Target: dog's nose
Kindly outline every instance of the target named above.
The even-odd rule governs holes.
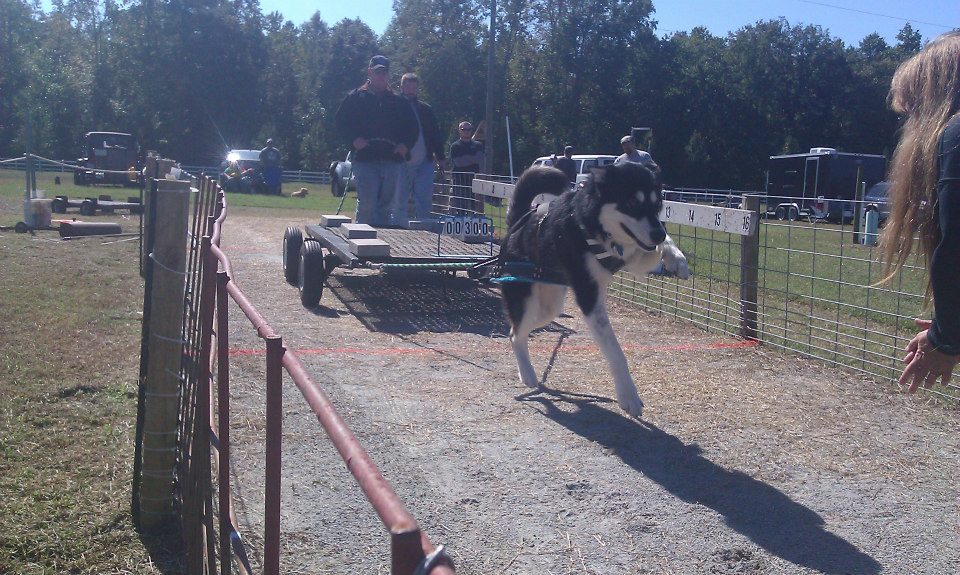
[[[666,238],[666,233],[664,229],[660,227],[661,228],[652,230],[650,236],[652,241],[656,244],[661,244]]]

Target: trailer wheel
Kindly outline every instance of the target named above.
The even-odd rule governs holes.
[[[775,209],[775,218],[782,221],[786,219],[786,207],[781,205]]]
[[[787,216],[790,221],[795,221],[799,218],[799,214],[798,209],[794,206],[789,206]]]
[[[302,232],[298,227],[291,226],[286,229],[283,239],[283,270],[286,281],[294,285],[298,285],[299,273],[299,262],[301,247],[303,243]]]
[[[304,306],[312,308],[317,306],[320,300],[326,275],[323,250],[320,243],[314,240],[308,240],[303,243],[300,254],[299,289],[301,302]]]
[[[65,198],[59,196],[54,198],[51,202],[51,211],[54,213],[62,214],[66,213],[67,209],[67,202]]]
[[[81,203],[80,210],[80,214],[86,216],[94,216],[96,213],[96,202],[91,199],[86,199]]]

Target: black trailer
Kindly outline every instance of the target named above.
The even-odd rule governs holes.
[[[886,158],[882,155],[838,152],[832,148],[812,148],[809,153],[772,156],[769,159],[766,188],[767,200],[767,213],[781,219],[795,220],[800,217],[844,221],[853,217],[855,202],[862,199],[863,191],[884,179],[886,172]]]
[[[81,215],[88,216],[93,216],[100,212],[104,214],[109,214],[119,210],[128,210],[130,214],[143,214],[143,207],[139,197],[129,197],[126,202],[113,200],[110,195],[101,195],[96,198],[91,197],[81,198],[71,198],[58,194],[51,202],[51,209],[52,213],[65,214],[70,209],[78,209]]]
[[[137,174],[140,168],[138,142],[132,134],[118,132],[89,132],[83,136],[83,150],[85,157],[78,158],[77,166],[74,170],[74,184],[81,186],[108,184],[135,187],[139,185]]]
[[[293,226],[286,228],[283,239],[283,271],[287,281],[298,286],[301,302],[307,307],[315,307],[321,298],[323,286],[331,272],[337,267],[378,269],[382,271],[415,270],[431,270],[453,274],[462,271],[474,278],[473,269],[479,264],[493,260],[500,251],[493,239],[492,221],[485,217],[452,217],[448,216],[421,229],[374,228],[376,238],[389,245],[389,253],[363,254],[339,222],[322,225],[307,225],[303,229]]]

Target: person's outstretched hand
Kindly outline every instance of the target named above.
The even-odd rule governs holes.
[[[899,379],[899,384],[908,386],[907,392],[913,393],[921,386],[929,390],[939,379],[944,387],[950,382],[954,368],[960,360],[960,356],[946,355],[933,348],[927,337],[927,331],[931,324],[930,320],[916,319],[916,326],[922,329],[908,344],[906,348],[907,354],[904,358],[905,368]]]

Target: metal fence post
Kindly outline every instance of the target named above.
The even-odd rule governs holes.
[[[391,575],[412,575],[424,556],[421,540],[422,534],[419,528],[391,532]]]
[[[216,331],[217,343],[217,416],[219,448],[218,485],[220,553],[220,575],[230,575],[232,564],[231,534],[233,529],[230,512],[231,505],[230,494],[230,392],[229,365],[229,315],[227,285],[229,278],[226,272],[218,272],[217,277],[217,327]]]
[[[266,438],[264,540],[264,575],[279,575],[280,511],[282,427],[282,364],[284,352],[281,336],[271,336],[266,338],[267,349],[266,366]]]
[[[741,237],[740,288],[740,335],[745,338],[753,340],[758,339],[758,278],[759,256],[759,215],[760,197],[755,195],[743,195],[743,208],[750,211],[754,223],[753,234]]]

